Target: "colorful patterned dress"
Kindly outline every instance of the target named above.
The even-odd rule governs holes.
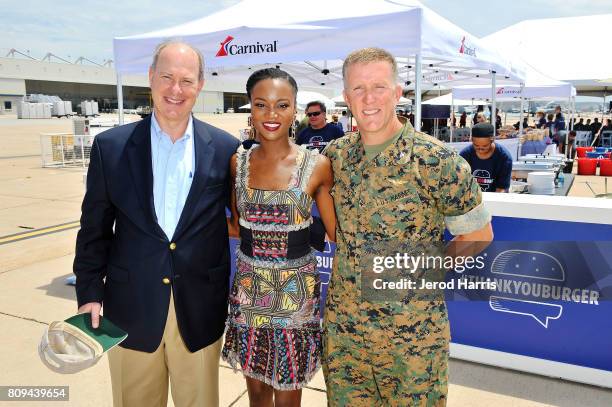
[[[317,160],[318,151],[299,148],[295,166],[287,190],[262,190],[249,187],[249,160],[251,152],[259,147],[255,146],[248,150],[239,147],[237,158],[236,190],[241,240],[237,252],[237,267],[230,295],[230,309],[222,357],[236,369],[240,368],[245,376],[257,379],[281,390],[293,390],[301,388],[311,379],[320,367],[322,333],[320,319],[320,281],[316,266],[316,258],[309,244],[309,227],[312,222],[311,214],[312,198],[304,191]]]

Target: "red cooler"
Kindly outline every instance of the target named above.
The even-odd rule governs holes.
[[[597,163],[598,159],[586,158],[579,158],[577,159],[578,165],[578,175],[596,175]]]
[[[586,152],[588,151],[592,151],[594,150],[593,147],[576,147],[577,155],[578,158],[582,158],[586,157]]]
[[[601,160],[599,161],[600,169],[600,176],[612,176],[612,159],[608,159],[606,160]]]

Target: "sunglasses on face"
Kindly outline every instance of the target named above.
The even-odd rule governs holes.
[[[316,112],[310,112],[305,114],[310,118],[311,117],[317,117],[323,112],[319,111],[314,111]]]

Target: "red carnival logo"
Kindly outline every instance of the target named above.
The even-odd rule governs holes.
[[[228,51],[229,43],[235,38],[230,35],[228,35],[224,41],[220,43],[220,48],[217,53],[216,57],[226,56],[228,55]]]
[[[476,52],[475,48],[468,47],[465,43],[466,37],[464,36],[461,41],[461,44],[459,49],[459,53],[462,54],[469,55],[475,57],[476,57]]]

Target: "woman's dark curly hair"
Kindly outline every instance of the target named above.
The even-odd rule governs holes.
[[[246,85],[247,96],[251,101],[251,93],[256,84],[261,81],[267,79],[283,79],[287,81],[292,88],[294,92],[294,96],[297,97],[298,87],[296,82],[294,78],[288,73],[280,69],[276,68],[267,68],[256,71],[248,78]]]

